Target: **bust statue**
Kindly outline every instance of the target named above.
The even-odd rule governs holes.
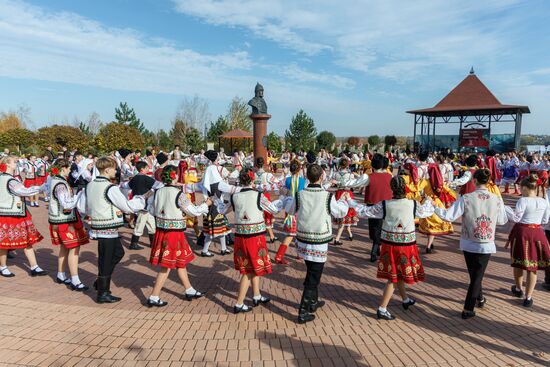
[[[255,97],[251,99],[248,103],[252,108],[252,113],[253,115],[258,114],[266,114],[267,112],[267,105],[263,97],[264,88],[261,84],[257,83],[255,89]]]

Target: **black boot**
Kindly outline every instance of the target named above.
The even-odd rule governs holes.
[[[110,288],[110,282],[111,278],[102,276],[97,278],[97,297],[96,301],[101,304],[104,303],[113,303],[117,302],[121,300],[121,298],[111,295]]]
[[[315,290],[308,289],[304,289],[299,309],[298,323],[301,324],[311,321],[315,319],[315,315],[314,315],[309,312],[309,308],[313,298]]]
[[[377,256],[379,256],[379,245],[375,243],[373,243],[373,246],[371,252],[370,262],[376,262],[377,260]]]
[[[128,249],[133,250],[139,250],[143,249],[143,247],[139,245],[138,246],[139,238],[140,237],[133,235],[132,234],[131,242],[128,248]]]
[[[310,303],[309,306],[309,312],[313,313],[317,311],[317,309],[322,307],[325,305],[325,301],[321,300],[318,299],[318,290],[316,289],[314,293],[313,298]]]
[[[196,246],[202,249],[204,246],[205,237],[204,232],[202,232],[197,239],[196,244]]]
[[[152,249],[154,242],[154,236],[156,235],[152,234],[148,234],[148,235],[150,242],[150,246]]]

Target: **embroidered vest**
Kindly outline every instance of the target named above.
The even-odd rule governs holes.
[[[263,211],[260,205],[261,196],[262,194],[251,189],[245,189],[231,196],[231,203],[234,210],[235,232],[236,235],[255,235],[264,233],[266,229],[264,220]]]
[[[374,172],[369,175],[369,184],[366,188],[365,193],[365,203],[374,205],[382,201],[392,199],[393,194],[390,187],[390,182],[392,178],[391,174],[384,172]]]
[[[297,217],[296,222],[297,233],[296,236],[298,241],[309,244],[322,244],[329,243],[332,239],[332,229],[330,209],[330,203],[332,194],[318,187],[308,187],[303,190],[298,192],[296,196],[296,213]]]
[[[338,189],[342,189],[346,188],[345,183],[353,178],[353,174],[348,170],[344,170],[336,173],[335,178],[338,182],[337,184],[338,188]]]
[[[154,200],[154,214],[156,221],[156,227],[161,229],[170,230],[186,230],[186,224],[185,215],[178,205],[179,196],[183,193],[179,188],[172,186],[166,186],[156,190]]]
[[[57,196],[56,195],[56,190],[59,185],[64,185],[68,193],[72,194],[72,190],[70,186],[66,180],[58,176],[52,176],[50,185],[49,194],[51,200],[48,207],[48,219],[49,223],[54,224],[72,223],[77,222],[78,218],[76,213],[76,209],[73,209],[65,211],[61,205]]]
[[[85,187],[87,206],[91,222],[91,228],[97,230],[118,228],[124,226],[123,213],[119,208],[115,207],[106,194],[113,185],[106,177],[98,177]]]
[[[26,164],[25,177],[27,179],[34,179],[36,174],[36,167],[33,163],[29,162]]]
[[[416,201],[403,198],[405,199],[400,199],[383,201],[384,211],[384,220],[382,225],[381,238],[383,241],[395,244],[407,245],[416,243],[415,224]]]
[[[462,219],[462,238],[470,240],[474,242],[483,243],[489,243],[494,242],[495,238],[496,223],[502,203],[499,197],[485,190],[477,190],[463,196],[464,202],[464,213]]]
[[[8,173],[2,173],[0,176],[0,216],[7,217],[5,216],[14,217],[26,217],[26,205],[24,200],[20,197],[12,194],[9,189],[9,182],[16,179]]]
[[[40,160],[41,165],[40,166],[36,174],[40,177],[44,177],[46,176],[46,172],[48,167],[48,165],[45,160]]]
[[[473,178],[473,176],[476,170],[472,168],[468,169],[468,170],[471,174],[471,179],[465,184],[460,188],[460,193],[461,195],[465,195],[473,192],[477,189],[476,188]]]

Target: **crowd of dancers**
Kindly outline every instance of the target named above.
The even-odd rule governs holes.
[[[78,276],[79,248],[97,239],[98,275],[93,285],[98,303],[113,303],[121,300],[111,292],[111,280],[115,267],[126,254],[118,230],[126,224],[133,229],[129,250],[143,250],[141,238],[147,232],[151,264],[160,268],[153,289],[145,304],[149,307],[165,307],[161,292],[171,269],[176,269],[189,301],[206,295],[192,286],[185,267],[196,257],[187,240],[186,228],[192,228],[203,257],[216,256],[210,249],[213,242],[219,242],[221,256],[232,254],[235,268],[241,275],[239,291],[233,308],[235,313],[248,312],[254,307],[271,301],[261,290],[260,278],[271,273],[273,264],[286,265],[285,253],[294,242],[297,255],[306,264],[304,287],[298,310],[298,323],[314,320],[316,311],[326,303],[319,298],[319,287],[330,247],[343,245],[344,231],[348,241],[353,241],[353,227],[366,218],[371,242],[370,261],[377,264],[377,277],[387,281],[376,314],[379,319],[394,320],[388,306],[396,286],[402,300],[402,306],[406,311],[417,302],[407,294],[406,286],[425,280],[425,273],[417,243],[416,231],[427,234],[426,255],[436,250],[435,239],[453,233],[453,222],[462,218],[459,246],[464,255],[470,281],[462,313],[464,319],[475,317],[475,307],[482,308],[488,302],[482,290],[483,277],[492,254],[496,252],[496,226],[510,222],[514,223],[504,247],[509,248],[514,280],[510,294],[523,300],[523,307],[532,307],[538,270],[545,270],[544,288],[550,290],[550,205],[548,191],[549,157],[537,154],[497,153],[473,154],[390,152],[342,152],[336,157],[322,149],[318,154],[285,152],[280,156],[270,153],[266,160],[237,152],[230,156],[217,151],[182,152],[177,145],[172,152],[118,150],[107,156],[96,157],[65,149],[57,153],[49,147],[42,156],[16,156],[5,150],[0,161],[0,276],[7,278],[15,276],[6,265],[20,248],[28,260],[31,277],[47,274],[39,265],[32,246],[44,239],[34,225],[28,207],[40,206],[39,195],[47,202],[51,244],[60,248],[56,281],[76,291],[88,291]],[[283,211],[282,231],[285,235],[272,262],[266,243],[279,241],[273,230],[276,215]],[[521,195],[514,208],[504,205],[501,193]],[[252,286],[252,302],[247,305],[245,298]],[[233,221],[229,222],[228,213],[232,211]]]

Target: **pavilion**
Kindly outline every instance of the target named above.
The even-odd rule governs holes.
[[[438,103],[434,107],[408,111],[406,112],[414,115],[414,141],[415,151],[435,151],[447,148],[459,150],[463,148],[505,150],[519,150],[521,133],[522,117],[523,113],[531,113],[528,106],[502,104],[475,74],[472,67],[468,76]],[[445,125],[447,124],[459,124],[460,130],[459,137],[456,146],[451,138],[454,148],[436,139],[436,125]],[[495,124],[511,123],[514,122],[514,134],[497,141],[496,137],[491,138],[491,127]]]
[[[244,140],[248,143],[246,148],[250,148],[250,143],[253,138],[253,133],[240,129],[236,129],[234,130],[230,130],[219,136],[219,143],[220,148],[222,145],[222,141],[229,141],[230,149],[230,154],[235,150],[233,149],[235,141],[239,141]],[[242,144],[237,144],[238,147],[243,148]]]

